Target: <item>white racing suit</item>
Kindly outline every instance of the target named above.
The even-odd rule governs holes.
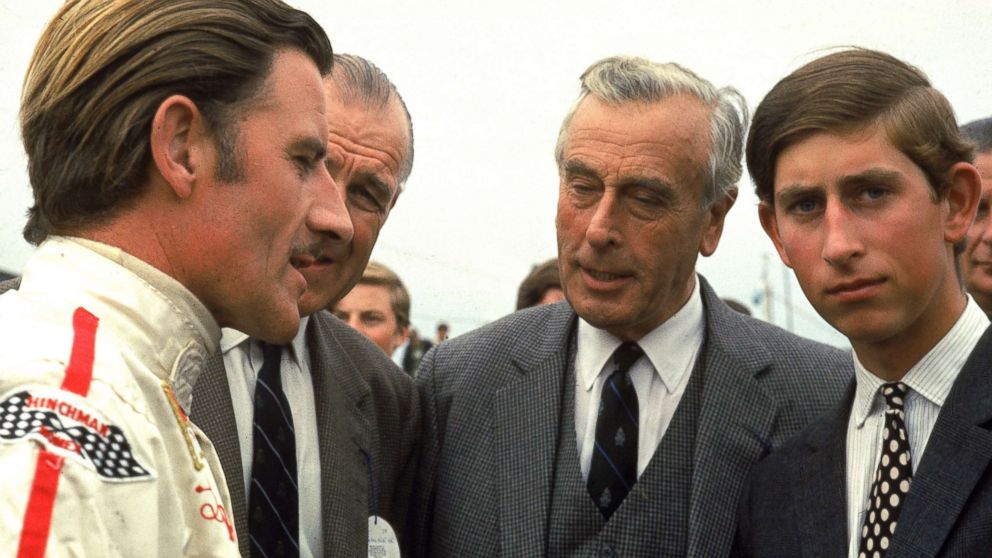
[[[0,295],[0,552],[0,556],[195,557],[239,556],[224,476],[211,443],[186,417],[192,385],[208,354],[217,349],[221,331],[204,306],[178,282],[141,261],[105,244],[54,236],[41,244],[26,266],[20,288]]]

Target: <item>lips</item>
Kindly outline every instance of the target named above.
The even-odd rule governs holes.
[[[826,293],[831,296],[846,302],[854,302],[864,300],[872,297],[877,294],[886,280],[883,278],[861,278],[853,280],[839,283],[827,289]]]
[[[300,255],[294,255],[290,257],[290,263],[295,269],[299,270],[307,268],[314,264],[316,260],[312,257],[308,255],[302,254]]]
[[[605,290],[618,288],[633,276],[624,272],[610,271],[581,266],[579,266],[582,276],[587,287],[596,290]]]

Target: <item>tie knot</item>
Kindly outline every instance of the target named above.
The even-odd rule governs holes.
[[[624,372],[628,371],[632,364],[638,360],[644,353],[637,343],[633,342],[624,342],[613,353],[613,360],[619,371]]]
[[[885,383],[879,388],[890,410],[903,411],[905,397],[908,387],[902,382]]]
[[[259,343],[262,352],[263,360],[263,367],[274,367],[278,370],[281,363],[281,357],[283,349],[283,345],[274,345],[261,341]]]

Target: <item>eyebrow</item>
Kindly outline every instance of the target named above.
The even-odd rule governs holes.
[[[327,148],[326,144],[316,137],[304,137],[294,140],[290,145],[290,151],[303,151],[312,152],[317,159],[325,159],[327,152]]]
[[[638,186],[650,188],[662,192],[669,192],[675,189],[669,182],[657,178],[637,175],[632,175],[623,177],[618,186],[622,187],[629,186]],[[567,174],[586,176],[600,180],[599,174],[583,162],[574,159],[570,159],[564,163],[563,168]]]
[[[879,168],[872,168],[856,174],[842,177],[840,181],[841,187],[852,187],[883,183],[886,184],[892,184],[900,181],[901,174],[895,171]]]
[[[839,181],[839,186],[844,189],[862,186],[882,184],[893,184],[901,181],[901,174],[895,171],[881,168],[871,168],[861,172],[841,177]],[[801,196],[810,194],[819,189],[823,188],[822,184],[795,183],[778,189],[774,197],[775,203],[784,203]]]
[[[595,178],[599,179],[599,174],[586,164],[578,160],[570,159],[564,163],[563,167],[566,174],[589,176]]]

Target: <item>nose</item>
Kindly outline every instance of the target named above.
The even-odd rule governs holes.
[[[596,203],[591,210],[592,214],[586,233],[587,241],[595,248],[603,248],[620,243],[621,237],[618,227],[618,222],[622,215],[623,209],[620,205],[615,189],[607,189]]]
[[[857,224],[854,218],[843,204],[829,199],[824,211],[823,222],[824,237],[822,251],[822,257],[829,264],[835,266],[844,266],[864,253],[864,247],[857,233]]]
[[[324,167],[322,185],[316,190],[315,198],[308,215],[307,226],[310,230],[338,243],[345,244],[350,243],[354,232],[352,220],[347,206],[346,199],[347,194],[344,188],[332,178],[328,171]]]

